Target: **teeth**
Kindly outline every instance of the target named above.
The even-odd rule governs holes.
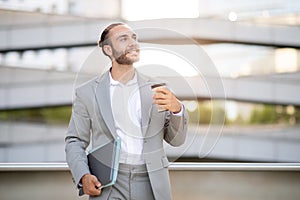
[[[137,49],[133,49],[126,52],[127,53],[133,53],[131,52],[137,53],[139,51]]]

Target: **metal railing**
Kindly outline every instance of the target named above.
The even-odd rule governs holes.
[[[170,164],[169,169],[176,171],[235,171],[300,171],[300,163],[207,163],[203,163],[195,162],[197,163],[189,162],[176,162]],[[0,163],[0,172],[7,171],[68,171],[69,169],[67,163]]]

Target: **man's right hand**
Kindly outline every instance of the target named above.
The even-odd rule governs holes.
[[[101,184],[98,180],[96,176],[89,174],[85,174],[82,178],[81,180],[83,188],[83,190],[85,194],[93,196],[97,196],[101,194],[101,188],[100,190]]]

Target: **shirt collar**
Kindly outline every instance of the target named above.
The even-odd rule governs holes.
[[[133,79],[129,80],[126,84],[123,84],[118,81],[114,80],[112,77],[111,72],[109,72],[110,84],[111,86],[115,86],[120,85],[127,86],[132,85],[137,83],[137,74],[135,71]]]

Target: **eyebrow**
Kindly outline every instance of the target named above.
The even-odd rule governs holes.
[[[115,39],[119,39],[125,37],[129,37],[131,36],[127,33],[120,35]],[[135,33],[133,33],[132,36],[137,37],[137,34]]]

